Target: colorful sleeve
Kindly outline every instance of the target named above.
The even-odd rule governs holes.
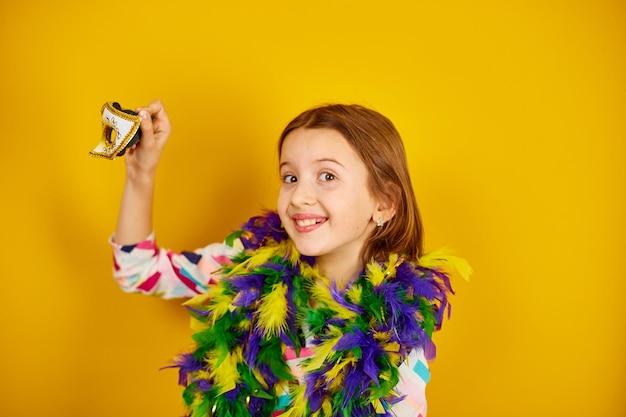
[[[120,245],[114,242],[113,237],[109,240],[113,250],[114,266],[113,276],[124,292],[134,292],[158,296],[165,298],[188,298],[204,292],[208,283],[217,279],[216,271],[226,264],[230,263],[230,259],[241,250],[240,242],[236,241],[231,246],[224,243],[215,243],[191,252],[184,251],[179,253],[157,247],[153,233],[148,238],[141,242],[133,245]]]
[[[406,395],[403,400],[393,405],[392,410],[395,416],[400,417],[425,417],[427,410],[427,403],[425,393],[426,385],[430,379],[430,372],[423,352],[420,348],[411,352],[407,359],[399,368],[400,376],[400,380],[396,387],[400,395]]]

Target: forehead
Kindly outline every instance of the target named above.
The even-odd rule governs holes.
[[[282,144],[280,161],[281,165],[287,163],[295,163],[305,161],[312,161],[328,159],[334,159],[343,164],[363,163],[359,156],[341,133],[333,129],[323,128],[298,128],[288,134]]]

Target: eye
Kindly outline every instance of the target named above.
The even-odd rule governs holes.
[[[288,184],[297,182],[297,178],[293,175],[288,174],[282,176],[282,182]]]
[[[336,178],[334,174],[328,172],[324,172],[320,174],[319,179],[320,180],[326,182],[328,182],[333,180]]]

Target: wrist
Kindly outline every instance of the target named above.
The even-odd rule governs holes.
[[[153,187],[155,183],[156,170],[139,170],[128,168],[126,172],[126,184],[135,187]]]
[[[129,192],[138,196],[143,196],[143,198],[147,198],[151,199],[154,192],[155,184],[155,178],[154,174],[144,173],[138,174],[136,173],[131,175],[130,174],[126,176],[126,180],[125,189]]]

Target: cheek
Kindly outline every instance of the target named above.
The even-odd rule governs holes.
[[[288,205],[289,200],[287,195],[282,189],[279,193],[277,201],[277,210],[280,216],[282,221],[284,222],[284,216],[286,216],[286,212]]]
[[[286,200],[280,196],[279,196],[277,204],[277,210],[283,229],[284,227],[286,231],[291,237],[291,221],[288,216],[287,212],[288,204],[285,203]]]
[[[277,208],[280,212],[281,207],[285,207],[286,196],[282,188],[281,189],[279,192],[277,200]]]

